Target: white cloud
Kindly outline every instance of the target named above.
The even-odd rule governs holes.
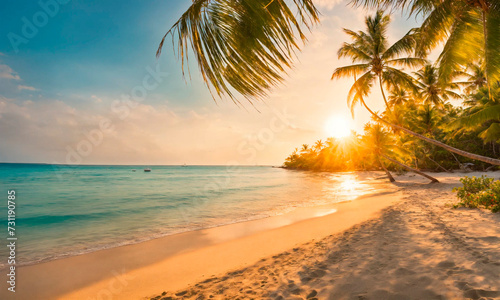
[[[39,162],[65,162],[67,146],[74,147],[85,138],[88,132],[99,127],[100,120],[106,118],[112,121],[114,131],[106,135],[101,145],[97,146],[82,163],[108,164],[223,164],[235,160],[243,164],[279,164],[296,147],[326,137],[323,128],[324,122],[333,115],[350,116],[346,103],[347,94],[353,79],[330,80],[333,69],[351,63],[347,60],[338,60],[336,52],[340,45],[349,38],[341,31],[342,27],[358,30],[364,28],[363,19],[365,12],[345,7],[341,4],[323,15],[324,20],[309,36],[310,43],[304,47],[283,86],[276,87],[265,103],[256,103],[261,113],[257,113],[250,105],[247,110],[236,107],[228,101],[221,101],[217,107],[207,95],[202,105],[196,100],[184,102],[166,100],[166,95],[152,95],[143,103],[132,109],[123,121],[109,108],[115,98],[105,94],[70,95],[77,100],[76,108],[64,102],[43,100],[31,102],[23,102],[0,97],[0,161]],[[280,112],[285,109],[291,117],[289,125],[280,132],[275,134],[265,147],[258,147],[254,158],[250,161],[247,154],[241,154],[240,143],[252,144],[256,142],[259,133],[266,133],[270,127],[274,108]],[[370,115],[361,108],[356,108],[356,130],[361,131],[365,122],[370,120]],[[374,110],[383,109],[383,102],[377,89],[366,99]],[[338,1],[319,0],[317,3],[325,8],[335,5]],[[3,69],[12,76],[17,75],[9,69]],[[170,103],[161,106],[157,103]]]
[[[194,109],[174,108],[164,105],[153,106],[145,103],[137,104],[123,119],[108,106],[106,101],[99,103],[91,102],[83,108],[76,108],[64,102],[52,100],[36,101],[21,101],[0,97],[0,135],[2,139],[0,146],[0,161],[67,163],[68,146],[75,150],[79,144],[88,138],[89,133],[98,129],[102,119],[110,120],[114,130],[105,133],[101,144],[93,148],[92,152],[80,163],[109,164],[175,164],[179,163],[198,164],[224,164],[235,161],[241,164],[278,164],[282,162],[288,151],[292,146],[300,143],[307,136],[315,133],[301,131],[288,127],[272,135],[271,141],[263,146],[253,146],[258,140],[258,135],[270,128],[271,120],[276,117],[269,109],[261,113],[245,111],[231,104],[216,106],[212,104]],[[255,152],[255,156],[249,158],[251,152]],[[241,151],[242,142],[246,151]]]
[[[19,80],[21,79],[17,73],[11,69],[8,65],[2,64],[0,64],[0,79],[6,79]]]
[[[335,6],[336,5],[344,1],[342,0],[315,0],[314,3],[315,6],[321,10],[322,8],[328,10],[332,10]]]
[[[101,101],[103,100],[99,97],[95,95],[91,95],[91,99],[95,100],[94,101],[94,102],[99,103],[103,102]]]
[[[22,85],[18,85],[17,89],[18,88],[20,90],[27,90],[32,91],[36,91],[39,90],[31,86]]]

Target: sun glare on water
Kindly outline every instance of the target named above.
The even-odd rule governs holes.
[[[324,129],[326,133],[329,137],[339,138],[343,138],[349,136],[351,133],[352,128],[352,124],[351,120],[343,116],[339,115],[336,115],[331,117],[327,120],[325,124]]]

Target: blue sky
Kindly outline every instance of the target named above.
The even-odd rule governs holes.
[[[120,91],[126,92],[129,86],[134,85],[145,73],[144,66],[156,64],[155,51],[162,36],[175,19],[188,6],[189,2],[175,1],[122,1],[119,5],[113,1],[72,1],[60,6],[59,11],[54,17],[50,17],[46,26],[39,28],[38,33],[25,44],[19,44],[19,52],[15,52],[8,37],[9,31],[22,36],[23,16],[31,21],[36,13],[42,9],[36,1],[9,1],[3,5],[0,34],[3,40],[0,47],[0,52],[7,55],[1,59],[20,75],[24,82],[40,90],[35,97],[48,98],[62,97],[67,101],[78,101],[78,98],[72,100],[72,95],[100,94],[113,94]],[[159,94],[170,93],[183,100],[189,98],[194,91],[184,85],[176,60],[171,54],[169,59],[163,59],[162,63],[166,69],[172,70],[169,82],[156,91]],[[23,96],[3,86],[5,95],[11,97]],[[52,1],[41,1],[46,4]]]
[[[345,1],[319,0],[315,2],[322,13],[322,22],[309,36],[309,41],[283,85],[275,89],[264,103],[257,103],[258,112],[250,106],[241,109],[225,99],[215,104],[204,84],[195,65],[191,66],[192,79],[186,83],[181,74],[181,65],[172,51],[171,43],[167,43],[160,59],[155,58],[156,48],[163,35],[189,5],[191,1],[152,0],[138,1],[61,1],[55,14],[47,18],[46,24],[37,28],[38,32],[17,46],[17,51],[11,42],[13,35],[23,36],[24,19],[32,22],[43,10],[38,1],[3,1],[0,13],[0,130],[2,141],[0,148],[0,161],[17,162],[132,164],[225,164],[229,163],[250,164],[281,164],[283,160],[295,147],[328,137],[323,128],[328,119],[337,116],[350,117],[345,101],[350,80],[332,82],[328,79],[335,68],[350,62],[336,59],[336,50],[346,38],[340,28],[363,29],[363,18],[367,12],[346,6]],[[125,116],[118,112],[116,103],[140,84],[148,74],[147,68],[168,73],[156,87],[148,92],[146,97]],[[396,16],[388,36],[394,41],[406,33],[416,22]],[[97,136],[99,141],[89,146],[90,137],[103,119],[110,121],[114,129]],[[359,132],[364,123],[369,120],[368,114],[358,108],[352,127]],[[291,116],[284,126],[274,126],[285,110]],[[380,108],[380,96],[376,92],[370,100],[375,109]],[[80,159],[74,160],[73,152],[77,152]],[[40,3],[60,3],[42,0]]]

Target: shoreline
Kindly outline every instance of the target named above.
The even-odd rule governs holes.
[[[262,258],[285,251],[297,245],[316,239],[321,239],[335,231],[341,231],[367,219],[375,217],[376,213],[395,202],[399,198],[397,189],[392,187],[390,194],[380,194],[381,188],[377,188],[373,194],[361,196],[356,200],[315,207],[300,207],[286,214],[170,235],[138,243],[98,251],[18,268],[18,282],[30,287],[29,291],[20,285],[15,299],[34,297],[38,299],[93,299],[108,294],[134,299],[150,296],[163,289],[176,290],[209,276],[222,273],[255,263]],[[255,250],[254,244],[268,244]],[[384,183],[378,183],[382,186],[389,187]],[[363,205],[370,202],[374,205]]]
[[[149,236],[144,238],[121,242],[112,243],[92,248],[87,248],[84,250],[73,250],[57,256],[46,257],[35,261],[31,261],[17,264],[17,267],[26,267],[45,263],[49,263],[56,260],[65,259],[77,256],[90,254],[94,252],[138,244],[175,235],[215,228],[225,226],[230,226],[236,224],[257,221],[269,218],[279,217],[284,215],[295,216],[293,221],[296,222],[300,220],[307,219],[314,217],[308,210],[314,210],[314,208],[320,208],[327,205],[315,203],[302,203],[299,205],[295,205],[288,207],[282,207],[279,209],[272,210],[251,216],[247,218],[237,219],[224,223],[198,227],[181,229]],[[377,193],[381,186],[389,184],[384,181],[386,175],[379,174],[375,171],[360,171],[330,172],[320,171],[326,173],[339,175],[356,174],[362,185],[371,187],[369,190],[363,189],[361,193],[353,198],[341,200],[337,202],[332,202],[331,205],[336,204],[353,201]],[[0,267],[0,271],[7,271],[10,265],[6,264]],[[305,209],[299,214],[295,214],[294,211]],[[302,172],[317,172],[315,171],[295,170]],[[339,198],[345,197],[345,195],[340,195]]]

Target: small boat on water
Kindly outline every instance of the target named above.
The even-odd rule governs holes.
[[[150,168],[146,168],[145,170],[144,168],[144,172],[151,172],[151,169]]]
[[[132,169],[132,172],[136,172],[136,169]]]

